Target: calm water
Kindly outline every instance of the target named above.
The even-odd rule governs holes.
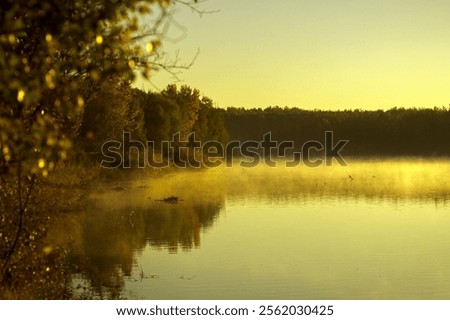
[[[291,168],[220,168],[203,171],[184,171],[165,175],[157,174],[149,178],[135,177],[109,185],[101,186],[90,195],[87,209],[72,222],[72,249],[73,285],[78,297],[148,299],[450,299],[450,159],[425,160],[350,161],[349,167]],[[182,198],[176,203],[156,201],[172,195]]]

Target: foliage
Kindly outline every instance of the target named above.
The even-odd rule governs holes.
[[[178,89],[176,85],[172,84],[159,93],[153,92],[144,92],[136,89],[134,97],[136,103],[141,106],[144,118],[144,128],[146,140],[154,142],[155,149],[160,150],[161,141],[171,141],[175,134],[180,133],[180,141],[188,141],[188,137],[191,133],[195,133],[197,141],[205,142],[209,140],[215,140],[223,143],[227,141],[227,133],[224,124],[223,116],[219,109],[214,107],[211,99],[205,96],[201,97],[198,89],[193,89],[187,85],[183,85]]]
[[[342,152],[348,155],[390,155],[394,156],[411,155],[426,155],[431,156],[450,155],[450,109],[446,108],[422,109],[412,109],[394,108],[386,111],[350,110],[335,111],[315,110],[305,110],[294,108],[269,107],[265,109],[254,109],[228,108],[224,113],[226,127],[230,135],[230,140],[260,140],[265,133],[272,132],[272,139],[280,141],[293,141],[298,149],[308,140],[323,140],[324,131],[333,131],[335,140],[344,139],[350,140]]]
[[[124,81],[117,77],[110,77],[101,83],[97,92],[93,98],[87,103],[83,114],[80,132],[80,143],[83,144],[83,149],[88,152],[100,152],[102,143],[110,139],[121,140],[124,131],[133,132],[139,129],[142,125],[138,110],[133,102],[133,91],[128,82]]]
[[[41,176],[45,177],[68,157],[76,139],[80,137],[91,139],[94,145],[83,145],[87,150],[96,148],[95,142],[107,136],[117,135],[120,130],[128,129],[132,131],[143,122],[142,114],[132,100],[130,82],[138,71],[146,79],[153,70],[162,68],[170,71],[178,67],[177,63],[166,59],[160,48],[161,36],[171,21],[167,8],[178,3],[187,5],[196,10],[196,1],[160,0],[87,1],[21,0],[5,0],[0,3],[0,196],[1,201],[0,212],[2,221],[8,221],[1,227],[0,236],[8,244],[1,251],[1,284],[14,285],[25,272],[20,265],[29,268],[37,267],[38,259],[30,259],[23,264],[28,252],[23,249],[29,242],[27,237],[29,229],[45,226],[45,221],[35,220],[45,207],[45,203],[33,204],[43,188],[40,182]],[[103,132],[99,124],[105,119],[107,126]],[[44,197],[53,204],[57,197]],[[60,206],[53,206],[48,212],[55,212]],[[45,281],[45,277],[38,277],[36,281]],[[149,24],[142,28],[142,22]],[[118,99],[111,103],[111,98]]]
[[[161,34],[167,21],[167,8],[178,1],[162,0],[86,1],[79,0],[59,2],[51,0],[4,0],[0,8],[0,92],[2,99],[0,103],[0,164],[5,171],[11,163],[27,160],[28,170],[34,173],[42,172],[45,176],[59,159],[65,159],[80,128],[82,115],[88,100],[94,96],[105,79],[118,76],[125,81],[131,80],[137,67],[144,77],[148,77],[151,71],[158,68],[173,68],[177,65],[164,60],[159,50]],[[145,15],[151,19],[151,25],[146,28],[141,27]],[[195,8],[195,2],[182,2]]]
[[[153,141],[156,148],[160,146],[162,141],[169,141],[174,134],[180,130],[180,109],[179,105],[158,93],[148,92],[150,93],[141,93],[144,95],[142,103],[145,124],[146,136],[146,140]]]
[[[66,167],[62,170],[57,170],[52,174],[45,178],[38,176],[34,184],[33,195],[23,213],[23,229],[18,235],[18,239],[14,254],[10,258],[8,265],[2,270],[4,274],[0,287],[0,299],[58,299],[70,297],[70,281],[67,266],[70,238],[67,237],[67,225],[73,230],[74,224],[66,222],[71,220],[70,215],[64,215],[65,225],[54,225],[63,217],[62,213],[68,210],[76,211],[79,207],[84,196],[83,186],[87,181],[87,173],[80,167]],[[12,172],[3,175],[0,187],[0,240],[0,255],[2,263],[11,248],[16,236],[18,219],[17,218],[19,191],[17,187],[18,180]],[[56,238],[51,235],[59,231],[63,236]],[[90,176],[94,177],[95,173],[90,169]],[[80,176],[80,170],[84,174],[82,180]]]
[[[196,135],[196,139],[203,142],[210,141],[217,141],[224,144],[228,141],[228,133],[225,127],[225,123],[223,114],[220,109],[214,107],[213,101],[209,97],[203,96],[200,102],[200,107],[197,118],[192,130]]]
[[[191,89],[188,85],[183,85],[178,91],[176,85],[172,84],[166,87],[166,89],[161,92],[162,96],[175,103],[179,106],[180,110],[180,129],[181,139],[185,141],[190,133],[191,133],[194,125],[197,120],[198,116],[198,112],[200,109],[200,93],[198,89]]]

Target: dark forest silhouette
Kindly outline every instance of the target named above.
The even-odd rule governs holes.
[[[349,141],[344,150],[344,154],[358,156],[433,156],[450,155],[450,110],[446,108],[420,109],[413,108],[409,109],[395,108],[385,111],[381,110],[372,111],[366,110],[348,110],[336,111],[316,110],[312,111],[295,108],[268,107],[264,109],[229,108],[222,113],[225,119],[226,128],[231,140],[260,140],[265,133],[272,132],[272,139],[280,141],[294,141],[296,146],[300,147],[305,142],[309,140],[321,140],[325,131],[333,131],[335,139],[344,139]]]
[[[248,109],[231,107],[225,109],[215,106],[213,100],[205,96],[200,97],[200,91],[184,85],[179,88],[172,84],[160,92],[147,92],[131,87],[121,91],[108,89],[108,99],[98,99],[87,105],[81,127],[81,152],[100,154],[102,144],[108,140],[121,140],[124,131],[131,132],[134,140],[153,142],[155,151],[167,156],[167,151],[160,148],[162,141],[171,141],[174,134],[180,132],[182,141],[188,141],[189,133],[195,133],[196,140],[203,142],[214,140],[224,144],[231,140],[246,141],[261,141],[264,134],[271,132],[273,141],[293,141],[296,148],[300,149],[305,142],[312,140],[322,141],[325,131],[333,131],[335,140],[350,140],[344,150],[344,155],[359,156],[439,156],[450,155],[450,109],[444,107],[438,108],[394,108],[387,110],[313,110],[273,107]],[[125,92],[129,97],[124,97]]]

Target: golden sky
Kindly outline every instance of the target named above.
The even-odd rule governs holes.
[[[189,63],[199,49],[200,53],[192,67],[178,76],[182,82],[198,89],[221,107],[266,107],[272,105],[306,108],[337,109],[352,108],[373,109],[397,107],[421,107],[448,106],[450,102],[450,0],[444,0],[269,0],[208,0],[201,5],[206,10],[221,10],[201,17],[184,8],[175,12],[173,17],[185,30],[172,26],[167,36],[173,40],[164,42],[163,49],[173,54],[178,49],[184,63]],[[147,90],[161,89],[175,80],[167,74],[160,72],[152,77],[153,84],[139,82],[138,86]]]

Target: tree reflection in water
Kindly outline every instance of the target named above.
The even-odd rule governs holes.
[[[209,201],[202,200],[201,202],[181,201],[174,204],[147,200],[147,207],[143,207],[134,203],[123,204],[118,207],[111,206],[109,197],[100,200],[92,201],[88,206],[85,213],[81,215],[82,227],[80,237],[72,243],[70,262],[71,271],[74,276],[74,298],[84,298],[117,299],[121,298],[126,279],[140,280],[131,277],[133,268],[135,264],[135,254],[142,250],[147,246],[163,249],[167,249],[169,253],[176,253],[180,250],[186,251],[201,246],[201,232],[214,224],[224,204],[224,199],[216,199]],[[119,197],[126,196],[125,193],[120,193]],[[146,276],[141,269],[141,277]],[[113,192],[110,196],[117,196]]]

